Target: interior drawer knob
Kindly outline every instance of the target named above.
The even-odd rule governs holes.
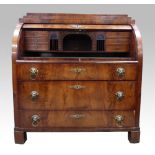
[[[32,125],[33,127],[37,127],[40,121],[40,117],[37,115],[33,115],[32,118]]]
[[[124,92],[120,91],[116,92],[115,96],[116,94],[116,98],[119,102],[120,101],[124,98],[125,95]]]
[[[125,74],[125,69],[121,67],[117,68],[116,72],[119,77],[123,77]]]
[[[78,114],[74,114],[70,115],[70,118],[75,119],[80,119],[85,117],[85,115],[84,114],[76,113]]]
[[[79,85],[72,85],[68,87],[72,89],[78,90],[86,88],[85,86]]]
[[[39,95],[40,94],[36,91],[32,91],[31,94],[32,101],[33,100],[37,99],[37,98]]]
[[[124,120],[124,116],[120,115],[116,115],[115,118],[114,118],[117,124],[117,125],[122,126],[122,124]]]
[[[75,67],[76,68],[72,68],[71,71],[76,73],[80,73],[86,71],[86,69],[85,68]]]
[[[36,78],[38,74],[38,69],[34,67],[33,67],[31,68],[30,69],[30,76],[32,80],[36,79]]]

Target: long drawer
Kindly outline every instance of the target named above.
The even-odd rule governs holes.
[[[54,64],[34,63],[18,63],[17,66],[17,80],[21,81],[22,80],[136,80],[137,76],[137,64],[125,64],[121,63],[111,64],[65,64]]]
[[[107,128],[114,127],[118,128],[123,127],[134,127],[135,125],[135,119],[134,111],[110,111],[112,112],[106,111],[20,111],[20,127],[23,128],[38,128],[57,127],[93,127],[97,128],[98,127],[105,127]]]
[[[136,101],[136,96],[135,87],[136,83],[133,81],[77,81],[58,81],[42,82],[38,82],[32,81],[34,82],[19,82],[18,87],[18,92],[21,92],[18,96],[19,105],[20,109],[32,109],[45,110],[127,110],[134,109],[134,105]]]

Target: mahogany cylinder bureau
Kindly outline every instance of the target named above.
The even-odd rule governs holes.
[[[23,144],[26,140],[26,132],[78,131],[117,131],[128,132],[128,138],[131,143],[135,143],[139,142],[140,136],[139,120],[140,112],[141,85],[142,75],[142,41],[140,33],[135,23],[135,21],[126,15],[83,14],[75,14],[27,13],[27,15],[20,19],[13,36],[12,49],[13,75],[13,86],[14,108],[15,128],[14,132],[15,138],[15,143]]]

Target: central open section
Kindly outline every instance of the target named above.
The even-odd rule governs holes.
[[[130,59],[135,48],[134,44],[132,44],[132,39],[133,41],[132,34],[133,36],[132,31],[114,30],[113,31],[109,30],[88,30],[78,29],[80,30],[71,29],[67,30],[63,29],[58,30],[50,29],[35,29],[35,27],[32,31],[32,29],[25,29],[23,30],[21,43],[24,42],[24,46],[21,53],[21,58],[24,57],[53,58],[107,58],[116,58],[120,57],[125,59],[128,58]]]
[[[92,41],[90,37],[88,35],[84,34],[68,34],[70,35],[66,35],[63,40],[63,50],[66,51],[91,51],[92,49]]]

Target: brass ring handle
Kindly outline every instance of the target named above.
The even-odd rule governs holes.
[[[86,116],[84,114],[76,113],[78,114],[74,114],[70,115],[70,118],[75,119],[85,118],[84,117]]]
[[[124,92],[120,91],[119,91],[115,93],[116,99],[119,101],[121,101],[124,97],[125,96]]]
[[[79,85],[72,85],[68,87],[72,89],[78,90],[86,88],[85,86]]]
[[[124,120],[124,116],[120,115],[116,115],[115,118],[114,118],[117,124],[117,125],[121,127]]]
[[[30,69],[30,77],[32,80],[36,79],[36,77],[38,74],[38,69],[34,67],[33,67],[31,68]]]
[[[80,73],[86,71],[86,69],[85,68],[75,67],[76,68],[72,68],[71,71],[76,73]]]
[[[117,68],[116,72],[119,77],[123,77],[125,74],[125,69],[121,67]]]
[[[33,115],[32,118],[32,125],[33,127],[37,127],[39,122],[40,122],[40,117],[37,115]]]
[[[37,99],[37,98],[39,95],[40,94],[36,91],[32,91],[31,94],[32,101],[33,100]]]

